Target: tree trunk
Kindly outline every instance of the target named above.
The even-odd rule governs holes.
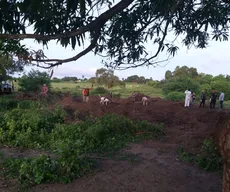
[[[224,121],[222,125],[223,125],[219,138],[219,146],[221,154],[223,158],[224,164],[223,177],[223,181],[222,192],[230,192],[230,120],[228,117],[228,119]]]

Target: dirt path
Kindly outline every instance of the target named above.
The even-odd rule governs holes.
[[[207,173],[192,165],[178,161],[175,152],[175,146],[154,142],[146,142],[148,143],[136,144],[132,144],[130,148],[125,151],[137,154],[141,157],[140,162],[134,164],[126,161],[115,161],[109,160],[103,161],[103,167],[101,171],[82,179],[78,180],[66,185],[60,184],[39,185],[32,191],[39,192],[66,192],[64,191],[73,192],[114,192],[221,192],[221,177],[214,173]]]

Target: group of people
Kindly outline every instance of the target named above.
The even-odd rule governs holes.
[[[187,89],[185,92],[185,107],[189,107],[191,102],[192,106],[193,105],[195,104],[196,96],[194,92],[193,93],[189,90],[191,89]],[[210,100],[210,109],[215,108],[218,95],[217,97],[217,95],[216,90],[212,90],[212,92],[209,102]],[[205,106],[206,96],[206,95],[203,89],[201,95],[200,99],[200,103],[199,107]],[[224,96],[225,96],[223,92],[221,92],[219,96],[220,108],[223,109]]]

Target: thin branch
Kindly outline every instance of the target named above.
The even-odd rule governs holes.
[[[87,25],[85,26],[83,26],[78,29],[70,31],[71,32],[62,33],[54,35],[48,35],[28,34],[0,34],[0,38],[9,39],[33,39],[45,41],[67,37],[71,37],[76,36],[83,34],[88,31],[92,30],[99,25],[101,24],[99,23],[105,23],[115,15],[129,6],[135,0],[121,0],[121,1],[108,10],[103,13],[93,21]]]
[[[95,48],[95,47],[97,43],[97,41],[100,35],[100,27],[99,27],[96,32],[95,35],[92,40],[90,45],[85,49],[73,57],[67,59],[59,60],[61,59],[55,60],[56,59],[40,60],[32,60],[34,61],[41,62],[45,62],[47,64],[46,62],[50,62],[55,61],[57,62],[53,64],[48,64],[48,66],[43,66],[37,65],[38,67],[46,69],[49,69],[55,66],[61,65],[61,64],[77,60],[89,52],[94,48]]]
[[[152,65],[163,67],[167,65],[168,64],[166,64],[162,66],[158,64],[163,63],[164,63],[170,60],[171,59],[169,56],[168,58],[160,61],[150,62],[150,59],[148,59],[148,64],[149,62],[148,67],[150,65],[154,66]],[[125,70],[132,68],[135,68],[143,66],[142,62],[141,64],[135,64],[131,66],[123,67],[116,67],[115,71],[116,70],[120,70],[118,71]]]
[[[151,60],[157,57],[161,50],[164,44],[163,43],[167,35],[167,31],[170,23],[170,19],[168,19],[166,23],[165,30],[164,28],[163,36],[160,42],[159,41],[159,46],[157,52],[154,54],[156,55],[154,55],[142,63],[141,66],[144,65]]]

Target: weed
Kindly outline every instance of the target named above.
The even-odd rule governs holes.
[[[177,150],[178,154],[179,152],[179,157],[182,161],[187,162],[193,162],[194,160],[194,155],[190,153],[185,152],[183,148],[179,147]]]
[[[208,139],[205,139],[203,143],[203,145],[201,149],[201,153],[196,159],[197,164],[203,169],[207,171],[214,171],[221,170],[222,168],[222,159],[219,153],[217,148],[215,147],[214,146],[212,140]]]
[[[178,148],[177,152],[179,153],[179,157],[182,161],[189,162],[194,162],[201,168],[207,171],[220,171],[222,170],[222,166],[223,164],[222,159],[216,147],[214,147],[212,140],[208,139],[206,139],[203,141],[203,145],[202,145],[200,154],[195,155],[187,152],[185,152],[183,148]]]

